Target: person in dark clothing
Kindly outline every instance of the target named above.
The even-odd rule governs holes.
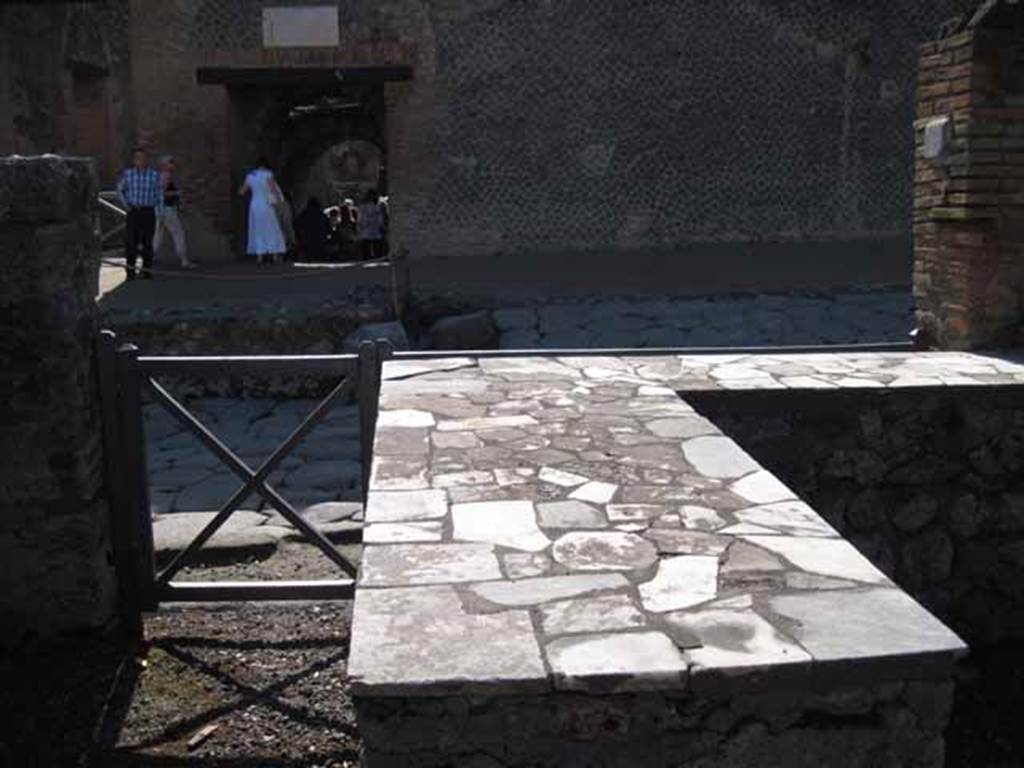
[[[141,250],[143,277],[152,277],[153,245],[156,223],[156,213],[163,208],[164,189],[159,171],[149,168],[146,152],[141,148],[136,148],[133,153],[132,167],[123,171],[117,185],[117,192],[126,210],[125,255],[127,279],[133,279],[136,275],[136,262]]]
[[[328,217],[324,214],[319,201],[316,197],[311,197],[303,210],[294,221],[294,229],[303,258],[308,261],[318,262],[328,260],[329,241],[331,236],[331,226]]]

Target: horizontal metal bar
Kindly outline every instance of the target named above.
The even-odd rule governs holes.
[[[548,357],[608,357],[627,356],[631,357],[740,354],[755,355],[852,353],[861,352],[910,352],[914,350],[913,342],[881,342],[875,343],[840,345],[767,346],[749,347],[690,347],[668,348],[595,348],[573,349],[434,350],[416,351],[395,351],[390,360],[418,360],[457,357],[485,358]]]
[[[357,354],[337,355],[259,356],[139,356],[139,363],[143,371],[151,377],[179,375],[198,378],[232,376],[315,375],[343,377],[354,373],[358,362]]]
[[[172,582],[157,588],[160,602],[208,602],[262,600],[338,600],[351,599],[355,590],[355,583],[351,580],[325,580],[321,581],[227,582]]]
[[[101,196],[97,196],[97,203],[102,207],[122,217],[126,217],[127,215],[126,211],[122,208],[109,201]]]

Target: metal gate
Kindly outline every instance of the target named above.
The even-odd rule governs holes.
[[[339,401],[354,392],[358,400],[364,501],[369,476],[383,360],[391,354],[386,342],[363,342],[358,354],[311,356],[188,357],[141,357],[137,348],[131,344],[119,345],[114,332],[101,331],[98,342],[99,381],[104,415],[104,437],[107,459],[106,476],[112,510],[115,562],[126,614],[137,625],[140,611],[153,610],[163,602],[314,599],[341,599],[353,596],[356,567],[266,481],[270,474]],[[238,488],[190,544],[159,571],[155,565],[142,404],[148,394],[241,480]],[[160,384],[159,377],[170,375],[197,379],[313,375],[339,381],[293,432],[254,470]],[[174,581],[175,576],[252,493],[260,496],[338,567],[342,577],[336,580],[213,582]],[[361,543],[361,531],[355,531],[346,543]]]

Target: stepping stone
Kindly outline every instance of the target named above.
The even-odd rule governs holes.
[[[530,578],[513,581],[500,581],[474,585],[469,588],[470,592],[483,599],[499,605],[513,607],[533,606],[552,601],[595,592],[626,588],[630,583],[620,574],[595,574],[593,575],[573,575]]]
[[[652,543],[635,534],[623,532],[572,532],[564,535],[555,542],[552,548],[552,555],[555,561],[574,571],[627,571],[644,569],[654,564],[657,560],[657,551]]]

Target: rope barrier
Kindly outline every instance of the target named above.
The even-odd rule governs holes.
[[[299,268],[299,272],[276,272],[272,274],[247,274],[225,275],[204,273],[191,270],[172,271],[151,268],[147,270],[137,266],[136,271],[141,274],[147,272],[155,276],[183,279],[191,279],[221,281],[297,279],[301,278],[318,277],[327,273],[338,272],[351,269],[373,269],[391,267],[391,261],[372,261],[330,266],[295,263],[294,266]],[[101,258],[101,264],[126,270],[125,262],[107,258]],[[276,265],[266,265],[271,267]]]

